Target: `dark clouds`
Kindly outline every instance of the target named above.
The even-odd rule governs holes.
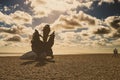
[[[15,34],[18,32],[14,29],[10,28],[0,27],[0,32],[3,32]]]
[[[120,16],[109,16],[109,17],[105,19],[106,24],[108,24],[113,31],[112,37],[117,38],[115,37],[119,38],[120,36]]]
[[[110,33],[110,29],[106,27],[102,27],[100,28],[99,28],[95,31],[92,33],[97,34],[106,34]]]
[[[27,39],[28,43],[31,39],[32,34],[33,32],[32,28],[28,28],[24,26],[12,26],[11,28],[1,27],[0,28],[0,39],[1,41],[5,41],[7,44],[8,41],[15,42],[26,42]]]
[[[71,15],[63,15],[58,18],[58,20],[56,20],[52,26],[53,28],[57,29],[61,28],[66,29],[75,29],[80,27],[84,27],[88,25],[91,26],[95,26],[99,20],[97,19],[96,18],[84,13],[84,12],[81,11],[77,14],[72,15],[74,14]]]
[[[118,29],[120,28],[120,17],[116,16],[115,18],[114,16],[114,19],[110,24],[113,28]]]
[[[15,36],[10,37],[5,40],[6,41],[15,41],[20,42],[21,41],[21,37],[19,35],[15,35]]]
[[[120,38],[120,33],[119,32],[115,32],[115,34],[114,32],[112,37],[115,38]]]

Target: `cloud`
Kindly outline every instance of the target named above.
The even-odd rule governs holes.
[[[1,33],[0,34],[0,41],[3,41],[7,43],[7,41],[13,41],[14,43],[14,41],[18,42],[22,41],[22,37],[18,34],[13,34],[15,35],[3,32]]]
[[[28,14],[28,13],[20,11],[16,11],[16,12],[12,14],[11,12],[10,16],[15,24],[31,24],[32,23],[32,19],[31,15]]]
[[[11,46],[16,47],[14,46],[19,47],[23,47],[29,45],[30,47],[30,42],[32,38],[33,30],[31,27],[27,27],[22,25],[20,26],[14,26],[16,25],[13,26],[9,28],[4,27],[0,27],[0,43],[1,45],[0,46]]]
[[[100,20],[86,14],[82,12],[80,12],[80,13],[72,15],[63,15],[59,17],[57,21],[54,22],[56,23],[51,24],[51,27],[55,29],[58,28],[58,29],[62,28],[64,29],[64,31],[56,32],[56,37],[55,44],[57,44],[59,46],[67,46],[90,47],[88,46],[96,47],[114,45],[108,40],[112,37],[109,37],[109,34],[111,34],[113,39],[113,36],[117,36],[117,39],[119,34],[115,34],[116,32],[113,34],[112,32],[116,30],[114,30],[112,31],[109,27],[111,26],[104,25],[99,23]],[[0,37],[2,41],[4,41],[5,44],[9,43],[11,44],[7,44],[10,46],[14,44],[16,44],[15,46],[17,45],[16,42],[20,42],[24,44],[26,42],[27,45],[29,43],[32,37],[32,35],[33,31],[35,30],[30,27],[28,27],[21,25],[23,26],[15,26],[15,25],[10,28],[0,27]],[[44,25],[48,23],[44,23],[37,26],[34,28],[37,29],[41,31]],[[94,24],[88,21],[93,20],[94,20],[95,23]],[[54,25],[59,25],[59,28],[58,27],[58,26],[52,26]],[[107,23],[105,22],[104,22],[100,21],[105,24]],[[10,43],[10,42],[14,42],[15,43]]]
[[[14,8],[14,9],[18,7],[19,5],[20,4],[16,4],[12,6],[6,6],[8,5],[3,6],[3,11],[7,12],[8,11],[9,11]]]
[[[113,28],[118,29],[120,28],[120,16],[119,19],[112,20],[114,21],[109,24],[113,27]]]
[[[27,24],[31,24],[32,23],[32,19],[31,15],[28,14],[28,13],[20,11],[17,11],[8,15],[4,14],[1,12],[0,13],[0,21],[5,23],[8,24],[14,24],[18,25]]]
[[[97,29],[94,29],[96,30],[92,33],[97,34],[106,34],[110,33],[110,29],[107,27],[101,26],[102,27],[98,27]]]
[[[65,29],[60,32],[56,33],[56,44],[60,46],[69,46],[88,47],[92,46],[90,47],[103,47],[101,46],[106,47],[112,47],[116,45],[111,42],[113,42],[118,39],[119,39],[120,36],[119,29],[114,29],[111,24],[111,23],[115,21],[114,20],[116,21],[116,19],[119,20],[118,18],[112,18],[112,19],[109,17],[105,19],[105,22],[104,20],[100,20],[89,15],[82,12],[78,13],[77,15],[77,13],[72,15],[63,15],[59,17],[57,21],[54,22],[52,26],[56,29],[60,30],[61,28]],[[71,23],[74,22],[74,24]],[[118,22],[117,24],[119,24]]]
[[[116,3],[120,2],[120,0],[100,0],[98,4],[101,5],[103,4],[101,3],[110,3],[108,4],[112,3]]]
[[[14,35],[14,36],[6,38],[5,41],[16,41],[20,42],[21,41],[21,37],[18,35]]]
[[[101,5],[103,4],[101,3],[114,3],[114,0],[100,0],[98,4]]]
[[[91,7],[94,1],[90,1],[86,0],[88,1],[83,0],[82,2],[82,0],[78,0],[79,2],[79,4],[76,9],[79,8],[81,10],[86,10],[91,9]]]
[[[115,38],[119,38],[120,37],[120,33],[116,32],[112,34],[112,37]]]
[[[117,47],[119,47],[120,45],[120,39],[116,39],[115,41],[111,41],[113,42],[111,43]]]
[[[79,2],[75,0],[58,0],[60,1],[56,0],[49,0],[51,1],[45,0],[29,0],[29,1],[31,4],[32,9],[33,7],[34,17],[39,18],[43,17],[48,16],[48,14],[52,13],[54,11],[65,12],[75,8],[79,5]]]
[[[14,29],[4,27],[0,27],[0,32],[12,33],[14,33],[12,34],[17,33]]]
[[[1,34],[0,32],[0,41],[4,41],[5,38],[12,36],[11,34],[2,32]]]
[[[118,30],[119,32],[118,28],[117,30],[112,29],[111,24],[111,22],[114,22],[114,19],[109,19],[109,17],[104,20],[106,21],[98,19],[87,14],[83,12],[78,12],[80,13],[76,13],[68,15],[64,15],[60,16],[52,25],[52,28],[56,30],[58,30],[58,32],[56,34],[56,44],[62,46],[66,46],[64,45],[69,46],[67,45],[71,46],[86,47],[101,47],[103,46],[106,47],[104,46],[111,47],[115,45],[111,43],[113,42],[111,41],[114,41],[119,38],[119,35]],[[115,40],[112,39],[115,38]],[[59,32],[60,31],[62,32]]]
[[[72,47],[70,46],[85,48],[94,47],[95,48],[104,46],[104,47],[109,45],[113,45],[112,44],[106,37],[99,35],[92,34],[88,33],[89,34],[91,34],[86,36],[82,35],[84,33],[78,32],[66,32],[64,33],[59,33],[55,35],[57,36],[56,40],[57,38],[56,43],[58,46],[67,46]]]
[[[5,6],[4,7],[4,11],[9,11],[10,10],[9,7]]]
[[[108,24],[111,28],[112,30],[111,37],[115,38],[119,38],[120,36],[120,16],[111,16],[105,19],[106,24]]]
[[[72,46],[77,46],[76,43],[78,43],[80,39],[79,40],[77,39],[78,35],[76,33],[72,32],[67,32],[63,33],[60,33],[56,34],[56,42],[55,43],[59,46],[69,46],[67,45]]]
[[[96,18],[84,13],[85,12],[80,11],[82,12],[79,12],[78,16],[74,16],[74,17],[79,19],[81,21],[85,21],[86,22],[90,25],[95,25],[97,20]]]
[[[33,30],[31,27],[21,26],[12,26],[11,28],[1,27],[0,28],[0,40],[4,41],[17,41],[28,42],[26,43],[30,42],[31,38],[32,38]],[[17,35],[17,36],[16,37],[16,35]],[[7,43],[8,42],[6,42],[6,43]]]
[[[33,32],[33,31],[31,27],[27,27],[22,25],[18,26],[13,25],[13,26],[9,28],[5,27],[0,27],[0,32],[3,32],[13,34],[29,34]]]
[[[120,27],[120,16],[111,16],[105,19],[106,23],[115,29],[119,29]]]
[[[62,28],[65,29],[74,29],[78,27],[78,28],[88,26],[95,26],[98,22],[100,20],[96,19],[96,18],[84,13],[85,12],[80,11],[77,15],[77,13],[72,15],[63,15],[58,18],[53,24],[53,26],[52,24],[53,28],[58,29]]]

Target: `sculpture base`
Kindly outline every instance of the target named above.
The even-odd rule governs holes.
[[[31,60],[50,60],[51,59],[52,60],[54,58],[52,54],[52,56],[48,56],[46,53],[42,53],[38,56],[35,52],[31,51],[29,52],[28,52],[24,54],[20,57],[20,59]]]

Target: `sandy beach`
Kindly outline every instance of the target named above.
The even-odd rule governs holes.
[[[48,62],[44,64],[40,65],[42,64],[33,60],[22,60],[18,57],[0,57],[0,80],[119,80],[120,78],[120,58],[116,58],[109,54],[88,54],[90,55],[85,54],[87,55],[59,55],[55,56],[55,62]]]

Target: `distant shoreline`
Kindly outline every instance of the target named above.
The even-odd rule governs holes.
[[[66,54],[53,54],[56,56],[70,56],[68,55],[72,56],[83,55],[112,55],[114,53],[78,53],[70,54],[64,53]],[[5,55],[5,57],[14,56],[18,57],[23,55],[24,54],[26,53],[0,53],[0,57],[4,57]]]

